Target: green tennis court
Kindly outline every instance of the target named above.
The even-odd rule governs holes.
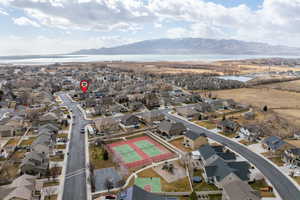
[[[146,140],[140,140],[142,141],[138,141],[134,143],[137,147],[138,147],[145,153],[149,156],[152,157],[162,154],[162,153],[160,149],[156,147],[157,146],[153,144]]]
[[[150,191],[148,192],[161,192],[161,183],[160,178],[136,178],[135,181],[135,185],[136,185],[141,188],[143,189],[147,189],[147,191],[150,185]]]
[[[125,163],[128,163],[140,160],[142,159],[137,153],[134,149],[133,149],[127,144],[122,145],[113,147],[114,150],[121,155],[123,160],[124,160]]]

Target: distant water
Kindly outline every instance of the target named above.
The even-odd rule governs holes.
[[[38,58],[6,59],[0,59],[0,64],[51,64],[55,63],[78,62],[84,62],[107,61],[129,61],[144,62],[167,61],[201,61],[208,62],[224,60],[240,60],[244,59],[265,58],[279,57],[284,58],[300,58],[296,56],[281,56],[283,55],[278,56],[274,55],[270,56],[266,55],[152,55],[146,54],[148,55],[77,55],[65,56],[57,58],[49,58],[49,56],[44,58],[42,57]]]
[[[253,79],[253,77],[243,76],[218,76],[217,78],[223,79],[226,80],[235,80],[243,82],[246,82]]]

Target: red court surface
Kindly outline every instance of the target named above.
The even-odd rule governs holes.
[[[147,136],[144,136],[136,138],[127,140],[128,141],[121,141],[113,143],[107,145],[109,149],[121,164],[128,168],[136,168],[148,165],[154,162],[162,161],[173,157],[175,155],[166,148],[151,138]]]

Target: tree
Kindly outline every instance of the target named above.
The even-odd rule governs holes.
[[[106,178],[104,183],[104,187],[108,190],[109,193],[110,189],[114,188],[113,187],[113,183],[111,178]]]
[[[198,200],[198,199],[197,195],[195,191],[193,191],[190,195],[189,200]]]
[[[104,148],[103,156],[103,160],[105,160],[105,161],[109,159],[109,155],[107,150],[105,149]]]
[[[268,108],[266,104],[263,108],[263,111],[266,112],[268,111]]]

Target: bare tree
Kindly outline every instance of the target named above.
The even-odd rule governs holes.
[[[113,182],[111,178],[106,178],[104,183],[104,187],[108,190],[108,193],[114,186]]]

